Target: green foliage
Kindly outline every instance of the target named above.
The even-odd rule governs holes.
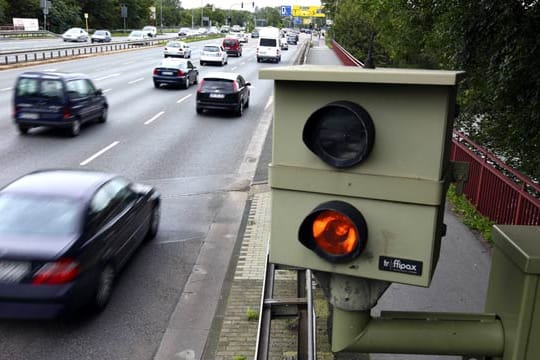
[[[247,357],[243,355],[234,355],[233,360],[247,360]]]
[[[247,308],[246,313],[246,317],[248,321],[254,321],[258,320],[259,316],[259,315],[258,311],[254,310],[250,308]]]
[[[457,195],[453,184],[449,189],[447,195],[448,200],[452,203],[454,211],[461,216],[463,223],[471,229],[479,232],[482,236],[484,240],[491,244],[492,244],[491,235],[491,230],[494,223],[487,218],[481,215],[464,195]]]
[[[505,159],[508,164],[536,179],[540,179],[540,97],[540,2],[533,0],[516,1],[498,0],[448,0],[444,1],[422,0],[323,0],[323,5],[334,22],[331,35],[357,58],[362,60],[366,58],[370,34],[375,33],[375,66],[465,70],[466,78],[460,85],[458,100],[461,111],[456,124],[458,128],[465,131],[475,140]]]

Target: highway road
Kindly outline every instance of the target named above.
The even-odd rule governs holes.
[[[195,85],[187,89],[154,89],[152,81],[152,68],[162,59],[162,48],[149,48],[89,58],[7,70],[0,73],[0,186],[25,173],[42,168],[87,168],[120,173],[133,180],[156,186],[163,195],[162,224],[156,239],[139,250],[120,276],[110,304],[100,316],[80,322],[0,320],[0,358],[13,360],[52,359],[116,359],[151,360],[158,351],[164,334],[174,313],[192,309],[175,309],[180,300],[188,296],[203,305],[207,300],[203,294],[183,292],[196,273],[208,272],[207,276],[214,284],[225,273],[228,260],[236,239],[258,155],[268,127],[271,109],[272,81],[258,79],[258,68],[281,66],[293,60],[296,46],[284,52],[281,64],[257,64],[255,54],[255,39],[250,39],[241,58],[232,57],[224,68],[217,66],[199,66],[199,54],[203,44],[217,41],[192,43],[193,59],[202,76],[210,71],[240,72],[252,84],[250,106],[241,118],[229,115],[211,114],[197,115],[195,111]],[[84,127],[78,137],[72,138],[59,130],[34,129],[26,136],[20,136],[12,120],[12,92],[16,76],[23,70],[50,70],[87,73],[106,94],[110,107],[108,121],[104,124],[94,124]],[[219,256],[215,259],[204,259],[208,243],[218,248]],[[214,262],[214,268],[201,269],[197,264]],[[195,318],[206,314],[190,314]]]

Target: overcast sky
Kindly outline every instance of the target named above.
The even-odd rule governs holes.
[[[207,4],[212,4],[217,8],[228,9],[241,10],[240,4],[243,2],[240,0],[181,0],[182,8],[198,8]],[[255,0],[255,6],[260,8],[265,7],[278,7],[284,5],[292,6],[296,5],[303,6],[321,6],[320,0]],[[244,5],[243,9],[248,10],[252,10],[251,5],[254,0],[250,0],[246,1],[243,1]]]

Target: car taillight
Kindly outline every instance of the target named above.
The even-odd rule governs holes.
[[[236,82],[234,80],[233,83],[233,91],[236,92],[238,91],[238,86]]]
[[[18,113],[20,112],[20,108],[18,106],[14,106],[13,109],[13,118],[15,118],[17,114]]]
[[[204,80],[201,80],[198,85],[197,90],[197,92],[201,92],[200,91],[204,82]]]
[[[63,118],[66,119],[70,118],[71,116],[70,108],[66,106],[65,108],[64,106]]]
[[[178,76],[183,76],[184,74],[182,70],[178,70],[177,73]]]
[[[153,71],[153,75],[158,75],[159,73],[157,68],[156,67]]]
[[[42,266],[35,274],[32,280],[32,284],[37,285],[54,285],[67,283],[73,280],[80,272],[80,266],[78,262],[69,258],[61,259],[55,262],[49,262]]]

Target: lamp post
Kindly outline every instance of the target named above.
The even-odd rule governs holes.
[[[163,13],[162,0],[160,0],[160,33],[164,32],[163,31]]]

